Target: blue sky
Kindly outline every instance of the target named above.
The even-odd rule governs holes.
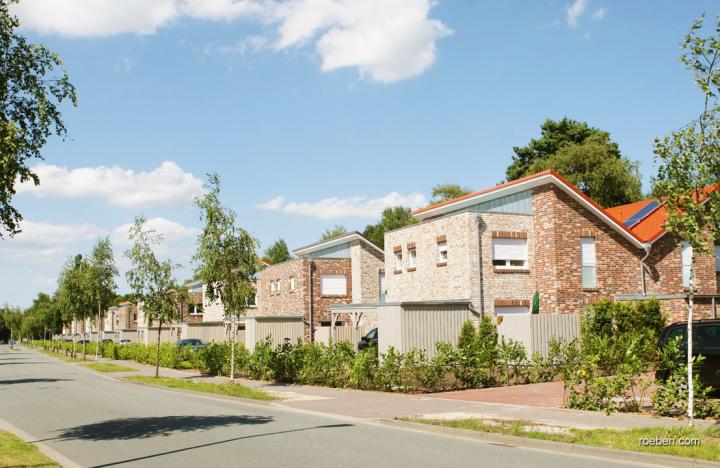
[[[161,253],[185,265],[178,277],[189,278],[195,237],[200,224],[192,201],[208,171],[222,175],[223,201],[238,213],[239,223],[258,238],[263,249],[280,236],[293,248],[313,241],[335,223],[361,231],[384,206],[395,204],[423,205],[433,184],[453,181],[479,190],[502,180],[514,146],[523,145],[539,134],[539,124],[546,118],[572,117],[609,131],[625,155],[640,162],[645,182],[653,174],[652,145],[654,138],[686,123],[700,110],[700,96],[678,59],[679,43],[694,18],[706,10],[712,19],[718,12],[715,1],[632,2],[601,0],[514,2],[398,0],[293,0],[279,3],[260,0],[24,0],[17,11],[24,25],[23,34],[57,51],[78,90],[79,106],[64,109],[69,139],[51,141],[46,148],[40,189],[23,188],[15,200],[26,220],[23,233],[0,244],[3,269],[0,301],[27,307],[38,291],[53,292],[58,271],[69,254],[88,252],[98,235],[111,235],[123,276],[127,223],[143,212],[167,238]]]

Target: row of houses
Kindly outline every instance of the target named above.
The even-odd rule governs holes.
[[[435,340],[456,337],[458,325],[470,318],[489,316],[501,322],[504,318],[530,316],[534,297],[539,298],[539,315],[576,313],[600,299],[627,300],[658,297],[671,322],[685,318],[692,251],[689,245],[663,229],[666,211],[661,201],[650,199],[605,210],[555,171],[547,171],[417,210],[412,215],[420,222],[385,234],[385,248],[381,249],[357,232],[298,248],[293,253],[295,258],[280,264],[264,266],[257,279],[257,302],[236,331],[240,339],[254,341],[269,333],[279,340],[286,337],[317,341],[352,339],[373,328],[380,327],[381,347],[413,342],[432,347]],[[229,333],[221,305],[207,301],[202,283],[190,283],[189,287],[193,300],[181,306],[180,318],[168,331],[168,339],[201,336],[221,339]],[[720,299],[720,245],[709,246],[715,255],[697,255],[696,267],[697,315],[701,318],[717,318],[717,303]],[[134,304],[124,303],[108,311],[103,328],[114,333],[119,329],[135,330],[137,340],[148,341],[152,334]]]

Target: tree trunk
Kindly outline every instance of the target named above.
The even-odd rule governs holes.
[[[96,341],[95,360],[98,361],[99,359],[99,355],[100,337],[99,332],[101,328],[100,324],[101,320],[101,302],[102,301],[98,300],[98,314],[97,321],[99,329],[98,330]]]
[[[156,357],[156,361],[155,378],[159,378],[160,356],[160,346],[161,338],[162,324],[162,320],[159,320],[158,333],[157,344]]]
[[[688,301],[687,341],[687,350],[688,388],[688,414],[689,422],[688,424],[691,428],[694,424],[694,393],[693,370],[693,341],[692,328],[694,301],[694,294],[695,280],[694,275],[695,271],[695,254],[693,250],[691,260],[689,284]]]
[[[77,348],[76,337],[76,333],[77,325],[75,320],[73,320],[74,325],[70,328],[72,328],[72,334],[73,346],[71,356],[73,359],[76,358]]]
[[[230,338],[231,346],[231,360],[230,383],[233,384],[235,383],[235,315],[232,315],[231,324],[231,328],[230,332],[231,336]]]

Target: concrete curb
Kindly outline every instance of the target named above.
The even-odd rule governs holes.
[[[239,397],[235,397],[227,395],[212,393],[186,389],[168,387],[163,385],[134,381],[123,378],[118,379],[107,376],[102,376],[117,382],[156,388],[171,392],[197,396],[197,395],[209,397],[226,401],[235,401],[243,403],[248,403],[257,404],[263,406],[269,406],[282,400],[262,400]]]
[[[418,431],[483,441],[487,443],[524,448],[550,452],[571,453],[577,455],[627,462],[637,463],[645,465],[655,465],[675,467],[699,467],[716,468],[720,467],[720,463],[690,458],[667,455],[662,455],[643,452],[637,452],[552,441],[500,434],[445,427],[399,420],[381,419],[377,421],[384,425]]]
[[[6,421],[0,419],[0,429],[12,433],[27,443],[36,446],[39,451],[60,465],[65,468],[81,468],[81,465],[80,465],[66,457],[47,445],[41,442],[34,442],[38,439],[12,425]]]

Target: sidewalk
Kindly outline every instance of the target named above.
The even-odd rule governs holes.
[[[675,419],[628,413],[615,413],[608,415],[598,412],[591,412],[552,407],[545,407],[496,402],[462,400],[464,392],[452,392],[428,395],[413,395],[298,385],[284,385],[241,379],[235,379],[239,383],[278,394],[284,400],[272,403],[277,406],[364,419],[392,419],[406,417],[420,417],[444,419],[478,418],[523,420],[545,425],[563,428],[594,429],[606,428],[613,429],[629,429],[643,427],[661,427],[686,426],[686,422]],[[160,368],[160,375],[170,377],[220,383],[228,382],[228,378],[203,376],[195,370],[188,371]],[[138,369],[138,372],[105,374],[119,378],[132,375],[153,376],[156,368],[131,361],[115,361],[104,358],[100,360]],[[506,388],[483,389],[499,400]],[[696,427],[709,427],[713,422],[697,421]],[[471,391],[466,394],[468,398],[475,399],[478,391]],[[542,391],[542,386],[531,389],[532,393],[537,394]],[[522,389],[509,389],[516,394]],[[538,385],[558,385],[556,383]]]

